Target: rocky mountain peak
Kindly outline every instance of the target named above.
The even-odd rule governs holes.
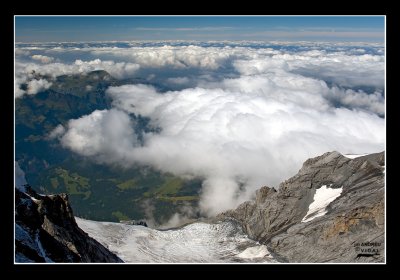
[[[219,214],[216,219],[234,219],[240,222],[243,228],[250,237],[266,245],[270,251],[274,253],[276,258],[284,262],[383,262],[384,256],[384,152],[359,157],[352,159],[346,157],[334,151],[306,160],[297,174],[280,184],[278,190],[264,186],[256,192],[256,200],[245,202],[235,209]],[[380,245],[366,246],[372,242]],[[361,245],[355,248],[355,243]],[[370,254],[364,252],[375,252]]]
[[[300,173],[304,173],[309,172],[309,169],[317,169],[323,167],[329,166],[336,165],[340,162],[348,161],[349,159],[345,157],[337,151],[332,151],[334,152],[328,152],[323,154],[323,155],[308,159],[304,162],[302,167],[299,172]]]
[[[16,262],[122,262],[122,260],[79,228],[75,220],[71,206],[69,202],[67,194],[53,195],[42,195],[38,194],[30,187],[26,185],[25,192],[15,189],[15,204],[16,210],[15,223],[16,221],[15,230]]]

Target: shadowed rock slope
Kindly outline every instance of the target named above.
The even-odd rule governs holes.
[[[35,192],[29,186],[25,188],[25,193],[15,188],[15,262],[61,262],[65,263],[76,262],[102,262],[107,263],[114,262],[122,262],[122,260],[99,243],[78,227],[66,194],[52,195],[40,195]]]
[[[240,222],[243,228],[250,237],[266,245],[270,251],[281,262],[384,262],[384,169],[384,153],[371,154],[353,159],[347,158],[337,152],[330,152],[317,157],[307,160],[296,175],[280,184],[278,190],[264,186],[256,192],[256,197],[254,201],[247,201],[234,210],[230,210],[218,215],[216,219],[234,219]],[[325,208],[326,213],[305,222],[305,217],[318,189],[324,186],[333,189],[341,188],[341,194]]]

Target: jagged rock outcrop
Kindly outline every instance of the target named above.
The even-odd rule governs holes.
[[[242,203],[237,209],[224,212],[216,217],[222,219],[232,218],[240,222],[243,228],[250,237],[266,245],[278,260],[285,262],[384,262],[384,153],[378,153],[352,159],[347,158],[337,152],[330,152],[306,161],[298,174],[280,184],[278,190],[264,186],[256,192],[256,200]],[[317,190],[323,186],[327,186],[331,189],[342,188],[340,195],[327,206],[325,215],[304,221]]]
[[[15,262],[22,262],[102,262],[107,263],[114,262],[122,262],[122,260],[99,243],[77,226],[67,194],[51,195],[39,195],[28,186],[24,192],[15,188]]]

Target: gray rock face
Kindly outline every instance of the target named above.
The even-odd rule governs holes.
[[[66,194],[54,195],[40,195],[35,192],[28,186],[25,193],[15,188],[15,262],[75,262],[102,262],[106,263],[113,262],[122,262],[122,260],[99,243],[78,227]]]
[[[233,218],[239,221],[250,237],[266,245],[278,260],[285,262],[384,262],[384,152],[373,154],[353,159],[347,158],[336,152],[330,152],[317,157],[307,160],[296,175],[280,184],[278,190],[264,186],[256,192],[256,199],[242,204],[236,209],[225,212],[217,216],[217,219]],[[326,185],[330,188],[342,188],[341,194],[326,207],[327,214],[302,223],[316,192],[322,185]]]

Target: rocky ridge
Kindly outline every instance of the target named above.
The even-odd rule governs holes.
[[[110,251],[79,228],[75,220],[71,207],[69,203],[67,194],[51,195],[39,195],[27,185],[24,191],[16,188],[15,191],[15,262],[47,262],[60,262],[64,263],[77,262],[85,262],[89,263],[96,262],[107,263],[111,262],[118,263],[123,262],[120,258]]]
[[[280,184],[278,190],[265,186],[257,191],[255,200],[245,202],[235,209],[224,212],[217,216],[217,220],[234,219],[240,222],[244,231],[252,238],[267,246],[269,251],[281,262],[384,262],[384,181],[384,153],[371,154],[353,159],[349,159],[337,152],[329,152],[320,156],[307,160],[296,175]],[[341,194],[326,207],[324,215],[304,221],[306,215],[318,189],[327,186],[331,189],[341,188]]]

